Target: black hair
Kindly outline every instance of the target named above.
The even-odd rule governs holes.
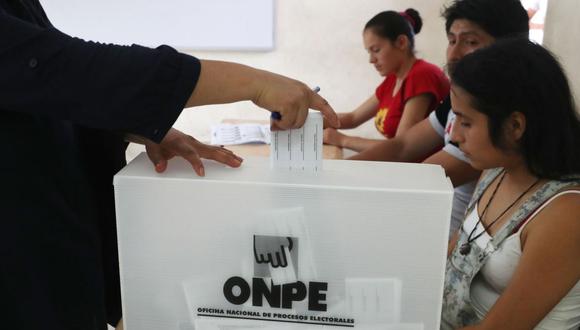
[[[540,178],[563,179],[567,176],[580,174],[580,122],[568,81],[562,68],[553,55],[543,47],[530,41],[526,38],[513,38],[499,41],[487,47],[467,55],[457,63],[451,75],[452,84],[466,91],[471,97],[471,106],[488,117],[490,139],[496,147],[506,149],[503,140],[503,126],[507,118],[514,112],[520,112],[526,117],[526,127],[518,146],[519,151],[523,156],[530,171]]]
[[[409,8],[401,13],[394,11],[385,11],[376,15],[366,23],[364,30],[371,29],[374,33],[383,38],[390,40],[391,42],[395,42],[400,35],[406,35],[410,42],[411,51],[414,51],[414,36],[420,32],[423,24],[422,19],[419,14],[415,9]]]
[[[444,8],[442,15],[446,21],[445,25],[447,34],[453,22],[458,19],[466,19],[476,24],[483,29],[489,34],[495,38],[506,37],[528,37],[529,31],[528,15],[526,11],[523,7],[520,0],[456,0],[449,6]]]

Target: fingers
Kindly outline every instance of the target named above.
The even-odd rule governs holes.
[[[239,167],[243,160],[232,152],[224,148],[216,146],[207,145],[198,141],[194,138],[175,129],[171,128],[166,135],[160,144],[151,143],[146,145],[148,156],[155,165],[156,171],[161,173],[167,168],[167,160],[174,156],[180,156],[190,163],[197,175],[201,176],[205,176],[205,170],[201,158],[211,159],[232,167]]]
[[[323,138],[323,143],[340,147],[344,147],[344,141],[346,137],[343,133],[342,133],[333,128],[326,128],[328,129],[324,129]]]
[[[337,114],[324,98],[317,94],[313,93],[311,100],[310,108],[320,111],[324,117],[327,124],[331,127],[336,128],[340,128],[340,121]]]
[[[206,159],[210,159],[229,166],[236,168],[242,165],[243,159],[235,154],[231,151],[227,149],[223,148],[223,146],[218,147],[202,144],[204,143],[197,142],[199,145],[199,150],[201,157]]]
[[[182,142],[179,155],[186,159],[192,166],[197,175],[201,176],[205,176],[205,169],[202,162],[202,158],[206,159],[210,159],[235,168],[240,166],[243,161],[243,159],[233,153],[233,152],[222,147],[213,146],[202,143],[190,136],[186,135],[187,139]]]
[[[323,132],[323,143],[328,144],[332,144],[332,130],[335,130],[332,128],[325,128]]]
[[[336,129],[332,128],[326,128],[328,129],[324,129],[323,136],[323,142],[324,144],[335,145],[339,146],[338,140],[338,136],[339,132]]]
[[[307,117],[309,108],[320,111],[327,120],[330,127],[339,128],[340,122],[336,113],[324,98],[317,94],[318,88],[312,90],[305,84],[300,81],[265,71],[259,71],[262,73],[255,86],[257,86],[255,96],[252,100],[255,104],[261,107],[280,114],[281,118],[276,118],[271,121],[271,129],[275,131],[278,130],[298,128],[302,126]]]
[[[200,156],[197,151],[189,146],[185,145],[183,149],[184,149],[182,153],[180,153],[180,157],[181,156],[189,162],[192,166],[197,175],[202,177],[205,176],[205,169],[201,160]]]
[[[154,165],[156,172],[160,173],[164,172],[167,167],[167,161],[163,153],[163,150],[160,145],[151,143],[146,145],[146,152],[148,156],[148,157]]]
[[[171,158],[175,155],[183,158],[190,163],[198,176],[205,176],[205,172],[203,164],[194,144],[188,141],[190,137],[180,132],[182,134],[177,138],[173,138],[177,135],[174,132],[171,139],[164,140],[158,145],[147,145],[148,154],[150,159],[155,163],[155,169],[159,174],[165,171],[167,167],[167,160]]]
[[[155,164],[155,168],[156,172],[161,173],[165,171],[167,167],[167,161],[165,160],[161,160],[159,163]]]
[[[270,123],[270,127],[271,131],[275,131],[291,129],[295,129],[299,128],[303,126],[308,114],[308,108],[306,107],[296,111],[291,111],[286,113],[288,114],[278,120],[271,119]]]
[[[279,115],[278,119],[272,118],[271,122],[271,126],[273,126],[277,130],[285,130],[299,127],[301,126],[296,126],[296,122],[298,118],[298,114],[300,111],[300,105],[288,105],[282,109],[278,111]]]
[[[271,131],[300,128],[306,120],[310,108],[320,111],[324,118],[324,123],[325,127],[340,128],[340,121],[338,116],[326,100],[319,95],[308,89],[309,96],[307,99],[299,98],[293,99],[294,103],[289,106],[284,110],[276,112],[281,115],[271,121]]]
[[[210,159],[234,168],[240,167],[243,161],[243,159],[235,154],[231,151],[221,147],[212,146],[204,144],[196,140],[192,137],[189,137],[191,141],[185,146],[186,150],[182,153],[180,155],[188,161],[192,166],[197,175],[201,176],[205,176],[205,169],[203,165],[202,158],[206,159]]]
[[[303,104],[298,110],[296,114],[296,116],[293,128],[299,128],[303,126],[305,122],[308,115],[309,109],[308,104]]]

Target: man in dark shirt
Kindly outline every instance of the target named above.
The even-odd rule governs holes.
[[[0,203],[0,321],[4,329],[106,329],[106,322],[115,325],[121,317],[112,182],[112,177],[124,164],[125,139],[128,135],[145,144],[157,171],[163,171],[170,155],[185,157],[199,175],[205,174],[199,158],[209,158],[234,167],[240,166],[241,159],[223,148],[205,145],[171,127],[183,108],[197,105],[251,100],[258,106],[281,113],[281,119],[272,125],[279,130],[303,125],[309,107],[321,110],[326,117],[336,124],[336,115],[327,103],[302,83],[267,72],[232,63],[200,60],[177,52],[168,46],[151,49],[145,47],[105,45],[73,38],[53,28],[37,0],[0,0],[0,143],[3,156],[0,165],[0,181],[3,187]]]

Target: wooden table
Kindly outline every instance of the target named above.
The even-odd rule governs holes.
[[[270,145],[264,144],[244,144],[242,145],[226,145],[225,148],[230,150],[242,157],[247,156],[254,156],[269,157],[270,151]],[[339,147],[330,145],[323,145],[323,159],[343,159],[343,149]],[[228,124],[241,124],[245,123],[262,124],[269,124],[269,121],[259,120],[228,119],[224,119],[221,123]]]

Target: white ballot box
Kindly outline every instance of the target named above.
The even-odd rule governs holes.
[[[325,160],[323,171],[271,169],[268,158],[246,159],[240,168],[234,169],[212,162],[205,162],[206,177],[197,177],[190,165],[181,159],[171,160],[165,173],[157,174],[145,154],[141,154],[114,177],[124,322],[126,330],[285,329],[383,329],[430,330],[439,328],[448,231],[453,190],[441,167],[432,165],[336,160]]]

